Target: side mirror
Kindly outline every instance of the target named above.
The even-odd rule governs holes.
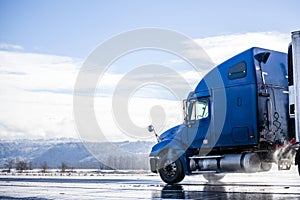
[[[155,131],[154,126],[153,125],[149,125],[148,127],[148,131],[151,132],[153,132],[158,142],[160,142],[161,141],[159,137]]]
[[[149,125],[148,127],[148,131],[151,132],[155,131],[154,130],[154,129],[153,125]]]

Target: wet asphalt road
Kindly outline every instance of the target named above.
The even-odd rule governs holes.
[[[223,199],[300,199],[300,178],[295,170],[290,171],[276,171],[253,174],[227,174],[222,181],[214,183],[209,183],[200,175],[186,177],[181,184],[171,185],[164,184],[156,174],[146,174],[112,175],[112,174],[88,176],[15,176],[0,176],[0,199],[29,199],[33,200],[46,199]]]

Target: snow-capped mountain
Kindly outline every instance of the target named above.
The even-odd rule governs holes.
[[[13,161],[14,165],[20,161],[30,163],[32,168],[41,168],[42,163],[47,163],[47,168],[59,168],[64,162],[71,168],[95,168],[97,169],[102,168],[106,169],[111,168],[109,167],[111,161],[113,168],[124,169],[148,169],[148,155],[154,142],[141,141],[133,142],[120,142],[111,144],[111,143],[92,143],[88,147],[92,146],[98,150],[96,156],[100,159],[98,160],[92,155],[81,141],[74,139],[62,138],[64,139],[51,139],[45,140],[41,139],[35,140],[0,140],[0,168],[6,168],[8,162]],[[112,146],[117,147],[112,151]],[[121,148],[122,152],[119,152]]]

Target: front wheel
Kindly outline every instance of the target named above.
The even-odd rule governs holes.
[[[174,162],[171,161],[167,159],[163,159],[161,162],[161,168],[159,169],[159,173],[161,178],[165,183],[172,184],[180,182],[184,179],[185,175],[181,161],[178,159]]]

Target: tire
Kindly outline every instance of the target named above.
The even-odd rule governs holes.
[[[217,182],[219,181],[225,177],[225,174],[219,173],[217,174],[203,174],[203,177],[207,180],[209,181],[207,182]]]
[[[167,159],[162,159],[161,163],[160,164],[161,168],[159,169],[159,173],[161,178],[165,183],[170,184],[178,183],[182,181],[184,179],[185,175],[181,161],[178,159],[174,162],[171,161]]]

